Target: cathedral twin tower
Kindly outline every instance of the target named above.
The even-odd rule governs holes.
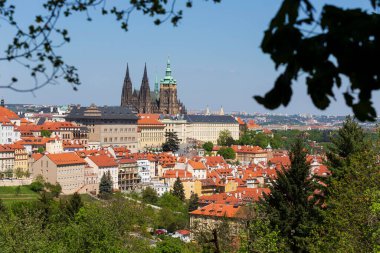
[[[178,114],[186,114],[186,110],[182,103],[177,98],[177,86],[176,81],[171,74],[170,62],[168,58],[165,77],[160,80],[160,87],[158,87],[158,82],[156,79],[154,91],[152,93],[150,90],[147,72],[146,63],[145,66],[141,86],[139,90],[133,89],[131,80],[129,74],[129,69],[127,64],[126,76],[124,80],[121,98],[121,106],[130,108],[139,113],[152,113],[169,114],[173,115]]]

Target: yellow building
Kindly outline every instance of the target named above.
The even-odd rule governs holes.
[[[12,145],[14,149],[14,159],[15,157],[14,166],[14,170],[19,169],[20,169],[24,172],[26,172],[29,170],[28,165],[28,154],[26,150],[23,145],[17,144],[13,144],[15,145]]]
[[[138,127],[138,143],[140,149],[145,149],[160,148],[165,141],[165,125],[158,120],[159,116],[158,114],[139,114]]]

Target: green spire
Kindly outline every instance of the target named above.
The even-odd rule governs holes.
[[[166,84],[176,84],[176,81],[172,76],[170,64],[170,60],[168,56],[166,71],[166,73],[164,79],[161,79],[161,83]]]
[[[166,71],[166,77],[171,77],[171,73],[170,62],[170,60],[168,56]]]
[[[154,92],[156,96],[156,99],[159,99],[159,85],[157,75],[156,75],[155,79]]]

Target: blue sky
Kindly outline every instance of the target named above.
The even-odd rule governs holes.
[[[209,105],[212,110],[218,110],[222,105],[225,111],[269,112],[252,99],[252,95],[264,95],[272,86],[277,74],[268,55],[263,54],[259,48],[264,31],[280,5],[281,1],[224,0],[219,4],[215,4],[210,1],[194,1],[193,9],[185,9],[184,18],[176,28],[168,22],[156,27],[152,18],[134,12],[130,19],[128,32],[122,31],[112,17],[104,17],[93,13],[93,22],[87,22],[84,14],[61,20],[60,26],[68,28],[72,41],[58,50],[67,63],[78,67],[82,84],[76,92],[62,80],[59,85],[51,85],[39,90],[35,94],[14,92],[9,90],[0,90],[0,96],[10,103],[61,104],[79,104],[86,105],[93,103],[100,105],[119,105],[121,90],[127,62],[129,63],[131,77],[133,84],[137,89],[140,85],[145,61],[147,65],[151,90],[154,86],[155,74],[161,79],[164,74],[167,57],[171,59],[173,75],[177,80],[179,97],[189,109],[202,109]],[[303,79],[294,86],[294,94],[290,105],[270,112],[287,113],[345,114],[349,113],[340,94],[327,111],[316,110],[307,94]],[[29,85],[30,81],[22,69],[12,64],[0,63],[0,83],[6,82],[12,74],[20,77],[20,85]],[[19,19],[26,24],[33,19],[33,14],[41,10],[37,1],[20,1],[16,2]],[[369,7],[369,0],[356,1],[327,1],[350,7]],[[5,27],[0,26],[1,38],[10,37],[10,33]],[[0,48],[3,49],[5,40],[1,39]],[[324,1],[313,1],[320,6]]]

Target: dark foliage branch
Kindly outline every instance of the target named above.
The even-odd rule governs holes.
[[[0,88],[7,88],[19,92],[32,92],[49,84],[56,84],[58,79],[62,78],[71,85],[75,91],[80,83],[79,75],[76,67],[65,63],[63,57],[56,54],[56,49],[71,41],[68,30],[57,26],[57,22],[63,17],[69,17],[77,13],[85,13],[87,17],[87,21],[92,21],[91,12],[99,12],[103,15],[110,15],[114,17],[122,30],[128,31],[128,24],[130,16],[133,11],[137,11],[154,18],[154,23],[158,25],[169,20],[175,27],[183,17],[183,10],[176,10],[176,0],[136,0],[124,1],[117,6],[112,1],[102,0],[47,0],[43,4],[43,8],[47,14],[37,14],[32,24],[25,28],[19,24],[15,17],[16,7],[10,0],[0,0],[0,26],[8,25],[15,30],[15,35],[10,41],[3,55],[0,55],[0,61],[16,62],[27,69],[34,82],[34,86],[30,88],[20,87],[16,86],[18,81],[17,77],[12,77],[10,81],[6,84],[0,84]],[[185,6],[188,8],[192,7],[193,1],[187,0]],[[213,2],[220,2],[220,0],[213,0]]]
[[[380,6],[380,0],[370,0],[374,12],[370,13],[359,9],[345,9],[330,5],[325,5],[319,17],[314,17],[315,10],[310,0],[284,0],[279,10],[266,31],[261,46],[263,52],[269,54],[274,62],[277,70],[280,66],[285,70],[279,75],[272,89],[262,97],[255,96],[256,101],[270,109],[275,109],[281,105],[288,106],[292,96],[292,83],[302,75],[306,76],[306,82],[308,93],[316,107],[320,109],[325,109],[329,106],[331,99],[335,99],[333,87],[341,87],[342,77],[348,78],[351,86],[343,93],[347,106],[351,107],[356,117],[362,121],[373,121],[376,117],[376,112],[373,106],[372,95],[373,91],[380,89],[380,70],[377,66],[380,58],[380,16],[376,11]]]

